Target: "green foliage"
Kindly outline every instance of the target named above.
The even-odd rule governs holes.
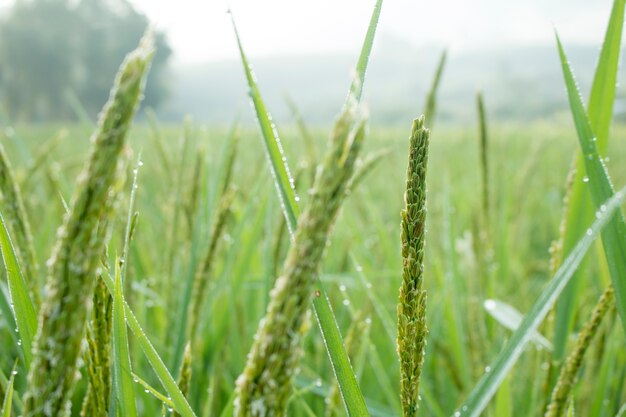
[[[119,414],[125,417],[136,417],[137,414],[131,364],[130,360],[126,325],[122,287],[122,274],[119,266],[119,262],[116,262],[115,273],[115,291],[113,303],[112,317],[113,327],[112,335],[113,353],[112,357],[115,393],[115,402]]]
[[[21,349],[23,354],[26,370],[30,367],[32,355],[31,351],[35,334],[37,327],[37,314],[28,292],[27,286],[18,263],[17,255],[8,233],[4,219],[0,214],[0,245],[4,264],[7,275],[10,299],[15,322],[19,331],[19,338],[17,342]]]
[[[377,129],[364,145],[365,126],[357,109],[381,4],[377,1],[351,91],[322,161],[315,161],[320,130],[304,126],[304,117],[295,109],[298,130],[283,130],[283,150],[240,43],[239,48],[272,175],[264,175],[267,162],[254,146],[235,146],[239,134],[243,143],[253,144],[256,136],[248,129],[200,129],[186,121],[180,141],[165,140],[181,132],[152,122],[150,130],[137,126],[132,146],[140,151],[132,183],[124,185],[117,162],[131,149],[123,147],[151,56],[146,49],[127,60],[88,151],[86,141],[78,140],[88,121],[61,134],[35,127],[19,128],[21,141],[5,141],[2,216],[8,207],[32,222],[34,250],[12,247],[10,237],[25,233],[23,226],[11,227],[5,215],[0,240],[7,280],[0,282],[0,338],[14,341],[0,347],[0,395],[5,399],[2,416],[95,416],[171,415],[185,417],[222,415],[367,416],[418,415],[448,416],[452,414],[494,417],[542,414],[551,395],[549,364],[551,343],[540,334],[540,326],[598,235],[602,235],[607,262],[586,265],[593,275],[574,310],[581,322],[590,316],[559,377],[549,409],[558,414],[603,416],[621,415],[626,391],[626,359],[623,330],[613,313],[610,287],[592,312],[592,304],[611,276],[621,315],[619,293],[623,291],[624,228],[619,211],[626,196],[626,187],[614,194],[607,172],[620,184],[626,181],[624,144],[611,145],[612,164],[601,157],[604,151],[591,132],[607,135],[614,92],[614,80],[623,2],[616,1],[587,116],[561,47],[561,57],[587,178],[596,212],[567,256],[555,257],[553,278],[549,280],[546,248],[557,230],[566,164],[561,155],[575,149],[570,130],[548,125],[490,126],[490,168],[489,199],[489,239],[495,242],[487,264],[476,215],[484,206],[477,146],[468,131],[438,125],[438,139],[428,146],[429,188],[428,235],[425,226],[427,128],[423,118],[415,122],[406,177],[406,142],[395,129]],[[31,293],[44,295],[38,322],[24,272],[55,244],[46,289],[33,279]],[[292,182],[285,161],[308,153],[307,164]],[[402,209],[403,184],[407,185],[400,250],[397,240],[397,213]],[[571,315],[552,324],[567,339],[570,335]],[[308,332],[311,300],[321,332]],[[116,215],[115,205],[127,197],[129,212]],[[363,146],[373,148],[359,166],[357,155]],[[135,191],[140,180],[136,172],[146,159],[140,194]],[[397,293],[400,264],[404,272],[399,307]],[[314,161],[320,167],[312,180],[305,174]],[[18,374],[4,375],[16,361],[21,364]],[[398,309],[398,341],[391,315]],[[18,136],[9,128],[0,131],[1,138]],[[293,238],[285,258],[280,244]],[[442,58],[433,86],[434,93],[443,67]],[[54,233],[62,216],[66,215],[58,237]],[[79,176],[87,152],[91,152],[83,174]],[[25,189],[23,206],[15,191]],[[377,163],[380,175],[367,175]],[[340,330],[349,329],[345,345]],[[429,293],[428,313],[425,308],[425,290]],[[332,250],[325,251],[332,231]],[[271,198],[273,185],[281,199]],[[78,7],[98,4],[85,0]],[[8,170],[10,157],[17,171]],[[459,397],[469,400],[457,408]],[[506,327],[496,326],[490,314]]]

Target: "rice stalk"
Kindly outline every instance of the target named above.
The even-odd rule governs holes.
[[[15,246],[18,261],[28,288],[30,296],[35,306],[39,306],[39,292],[37,287],[39,271],[33,244],[33,240],[27,215],[18,185],[17,184],[9,161],[3,146],[0,143],[0,205],[3,216],[10,235]]]
[[[165,148],[164,142],[155,112],[151,109],[147,109],[146,112],[148,123],[152,134],[151,136],[154,147],[156,150],[161,164],[164,172],[172,172],[171,166],[172,164]],[[171,180],[172,176],[168,175],[164,175],[165,178]]]
[[[490,224],[489,221],[490,216],[489,212],[490,210],[489,203],[490,199],[489,178],[488,144],[488,137],[486,117],[482,93],[477,93],[477,106],[479,118],[480,151],[481,182],[482,186],[482,205],[483,219],[485,227]]]
[[[194,226],[194,220],[198,205],[201,189],[201,182],[203,169],[205,158],[205,153],[203,149],[199,149],[196,153],[196,157],[190,186],[188,190],[188,194],[183,208],[187,225],[188,238],[191,239],[193,234]]]
[[[190,386],[192,373],[191,362],[191,346],[189,342],[185,346],[182,362],[179,373],[178,384],[180,391],[184,396],[188,397],[189,393]],[[171,417],[182,417],[178,412],[173,412]]]
[[[39,327],[33,350],[33,363],[28,376],[28,387],[24,397],[24,417],[62,417],[70,415],[70,401],[77,374],[77,360],[80,354],[89,296],[92,292],[101,255],[104,248],[107,225],[112,213],[114,198],[121,188],[116,182],[118,163],[131,122],[141,97],[145,78],[152,56],[152,35],[147,35],[142,41],[138,49],[126,58],[117,76],[110,98],[103,111],[94,135],[91,155],[81,176],[70,209],[58,233],[59,238],[49,262],[49,271],[45,294],[39,317]]]
[[[432,83],[431,87],[427,95],[424,113],[425,119],[427,120],[430,130],[433,127],[435,119],[437,107],[437,103],[436,98],[445,65],[447,58],[447,50],[444,49],[440,57],[434,77]]]
[[[189,306],[188,317],[189,317],[188,340],[194,341],[200,318],[201,310],[204,305],[205,295],[211,276],[212,269],[214,264],[219,242],[229,219],[232,213],[232,207],[236,194],[235,189],[231,188],[221,196],[217,210],[210,242],[205,256],[200,268],[195,275],[193,283],[193,297]]]
[[[391,153],[391,151],[388,147],[377,151],[371,152],[362,159],[358,160],[355,169],[355,171],[347,187],[347,193],[350,194],[375,168],[383,159]]]
[[[356,103],[350,103],[336,123],[329,150],[319,169],[307,203],[298,223],[293,242],[283,266],[283,273],[276,281],[267,310],[265,318],[261,320],[245,368],[236,383],[235,416],[244,417],[285,416],[287,402],[292,390],[292,384],[301,353],[301,341],[306,329],[307,315],[314,293],[313,288],[331,229],[345,195],[345,187],[352,174],[355,161],[365,135],[365,122],[355,123]]]
[[[113,301],[102,279],[99,278],[94,289],[92,314],[91,322],[86,331],[87,349],[85,356],[88,386],[81,410],[81,417],[107,417],[109,412],[109,402],[111,390],[111,362],[110,354],[112,309]]]
[[[425,119],[422,115],[419,119],[414,120],[410,140],[405,199],[405,207],[401,212],[402,270],[402,282],[398,305],[398,352],[400,360],[401,392],[402,409],[404,417],[412,417],[417,415],[419,395],[419,381],[422,369],[427,335],[426,314],[426,293],[423,287],[423,269],[426,208],[426,175],[430,132],[424,125]]]
[[[556,384],[552,393],[550,402],[544,417],[560,417],[565,415],[571,394],[583,361],[585,355],[605,316],[615,305],[615,293],[613,287],[609,286],[605,290],[594,308],[590,318],[585,324],[579,335],[574,349],[567,358],[562,368]]]
[[[317,153],[314,138],[307,126],[299,109],[293,100],[289,95],[285,95],[284,97],[288,107],[289,107],[292,117],[295,121],[299,131],[305,145],[306,152],[306,156],[305,160],[307,165],[314,167],[317,163]]]

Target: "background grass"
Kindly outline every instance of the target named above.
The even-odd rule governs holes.
[[[565,179],[577,144],[573,124],[490,125],[489,157],[490,161],[492,261],[483,269],[479,262],[481,193],[478,128],[450,129],[438,124],[433,132],[429,160],[425,287],[429,294],[428,320],[430,332],[423,375],[422,407],[424,415],[451,415],[510,335],[481,307],[486,297],[505,301],[525,313],[548,280],[549,245],[558,235]],[[186,126],[161,126],[156,140],[152,129],[140,125],[132,130],[129,142],[135,155],[141,150],[143,163],[134,206],[140,214],[128,261],[124,294],[151,341],[168,365],[173,363],[177,307],[184,297],[185,277],[197,268],[208,243],[214,209],[217,204],[229,131],[190,124]],[[372,415],[399,415],[397,354],[382,316],[394,317],[400,276],[399,226],[409,130],[372,126],[365,152],[389,147],[390,152],[345,201],[321,274],[344,336],[354,319],[372,322],[363,353],[352,362]],[[256,128],[242,129],[233,182],[239,189],[232,216],[223,236],[199,322],[200,339],[193,347],[193,378],[189,402],[198,415],[218,415],[227,404],[267,302],[276,270],[275,247],[282,216]],[[35,239],[35,248],[42,271],[51,249],[76,177],[87,155],[88,135],[84,127],[20,126],[0,131],[24,197]],[[624,336],[613,313],[600,329],[600,341],[592,347],[575,393],[575,406],[580,415],[614,416],[626,399],[626,357]],[[526,350],[510,377],[511,384],[498,393],[488,415],[503,415],[509,401],[517,415],[538,415],[549,393],[542,392],[551,353],[533,347]],[[323,415],[325,397],[333,379],[319,331],[313,328],[305,340],[305,354],[289,413],[294,416]],[[577,311],[577,330],[584,321],[607,283],[593,279],[603,259],[592,251],[584,271],[585,285]],[[607,166],[615,185],[626,184],[626,146],[618,139],[626,133],[624,126],[615,126],[609,142]],[[306,161],[306,146],[295,127],[281,130],[282,143],[293,171]],[[198,207],[192,214],[193,233],[179,211],[187,204],[194,181],[194,162],[198,149],[205,151]],[[129,348],[134,372],[155,388],[161,385],[140,352],[140,346],[131,339]],[[138,415],[160,415],[163,403],[135,383]],[[128,204],[122,200],[109,254],[122,253]],[[0,356],[0,368],[7,377],[19,352],[5,343]],[[324,129],[311,129],[318,155],[329,133]],[[298,185],[298,195],[305,200],[310,177],[302,173]],[[23,372],[16,374],[15,390],[22,394],[25,384]],[[2,318],[0,330],[1,340],[10,340],[10,332]],[[554,333],[549,320],[540,330],[546,337]],[[85,377],[75,395],[78,411]],[[361,263],[356,269],[347,254],[350,250]],[[134,163],[129,162],[128,189]],[[360,273],[374,290],[368,291]],[[379,305],[373,306],[372,291]]]

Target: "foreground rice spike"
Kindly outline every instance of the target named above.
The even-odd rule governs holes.
[[[603,319],[606,315],[615,305],[615,293],[613,287],[609,285],[606,289],[595,306],[590,319],[586,322],[580,333],[574,349],[567,359],[552,393],[551,400],[546,412],[545,417],[560,417],[565,415],[572,391],[585,354],[590,346],[593,338],[596,334]]]
[[[23,272],[24,279],[27,283],[30,296],[36,306],[39,304],[39,294],[37,287],[39,271],[33,245],[33,241],[29,224],[20,191],[15,180],[11,166],[5,152],[4,148],[0,143],[0,210],[3,215],[10,235],[14,243],[20,267]]]
[[[85,356],[86,360],[88,385],[81,412],[81,417],[106,417],[109,413],[109,401],[111,390],[111,371],[110,354],[112,309],[113,301],[102,279],[99,278],[94,289],[91,324],[86,333],[88,348]]]
[[[423,362],[427,334],[426,317],[426,294],[423,288],[423,268],[426,204],[426,173],[430,132],[424,125],[424,116],[414,120],[410,139],[405,200],[405,208],[402,212],[401,233],[403,267],[398,309],[398,352],[400,360],[401,388],[401,401],[404,417],[417,416],[419,383]]]
[[[307,314],[313,295],[314,284],[330,231],[345,196],[345,187],[352,174],[355,161],[365,135],[365,122],[355,123],[356,104],[351,101],[336,123],[329,150],[320,166],[307,203],[298,223],[293,242],[283,266],[283,273],[276,281],[265,318],[261,320],[244,370],[237,381],[234,415],[240,417],[279,417],[285,415],[288,398],[292,391],[292,382],[300,356],[302,338],[305,331]]]
[[[92,139],[93,143],[90,158],[81,176],[68,213],[58,233],[59,238],[49,263],[48,279],[39,317],[39,327],[33,350],[33,362],[28,377],[28,387],[24,399],[24,417],[64,417],[70,414],[70,400],[77,372],[76,363],[80,353],[87,312],[88,300],[95,282],[96,272],[105,243],[106,233],[102,233],[112,212],[112,203],[117,192],[114,188],[118,162],[133,117],[142,93],[145,78],[152,56],[152,36],[146,36],[138,49],[126,58],[116,79],[110,98],[101,115],[97,129]]]

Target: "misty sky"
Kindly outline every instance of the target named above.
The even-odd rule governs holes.
[[[253,57],[258,56],[340,50],[358,51],[375,0],[203,0],[129,0],[139,9],[143,11],[162,29],[166,31],[179,63],[192,63],[236,57],[236,49],[230,19],[226,12],[229,7],[233,10],[248,54]],[[384,0],[378,35],[405,39],[416,45],[448,46],[453,53],[474,48],[521,44],[548,44],[553,42],[553,27],[557,27],[565,43],[600,44],[611,6],[612,0],[438,0]],[[0,7],[10,5],[13,0],[0,0]]]

